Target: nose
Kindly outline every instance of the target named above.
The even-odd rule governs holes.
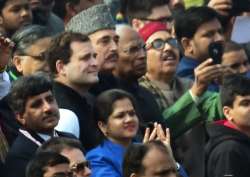
[[[26,17],[31,16],[31,13],[30,8],[23,8],[21,14],[22,17]]]
[[[46,100],[44,100],[43,103],[43,108],[44,112],[46,112],[51,111],[52,107],[51,103],[50,103]]]
[[[219,32],[216,32],[214,39],[214,42],[224,42],[225,41],[225,37]]]
[[[146,50],[143,48],[141,48],[138,52],[138,58],[142,59],[146,59]]]
[[[242,73],[246,73],[249,69],[249,67],[245,65],[242,64],[240,67],[239,72]]]
[[[173,50],[174,47],[168,43],[166,42],[163,50],[165,51],[172,50]]]
[[[117,53],[118,48],[118,44],[113,40],[111,40],[110,47],[111,52],[112,51],[116,51]]]
[[[93,66],[97,67],[98,63],[96,57],[92,56],[91,59],[91,66]]]

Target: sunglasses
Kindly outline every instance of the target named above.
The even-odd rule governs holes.
[[[177,39],[173,38],[170,38],[166,40],[161,39],[157,39],[150,43],[148,47],[147,48],[147,49],[152,48],[157,49],[155,50],[160,50],[164,49],[166,43],[172,46],[173,47],[178,48],[178,43]]]
[[[77,173],[81,172],[85,170],[85,167],[90,168],[91,168],[90,163],[89,161],[84,161],[82,162],[73,164],[70,169],[72,170],[70,171]]]
[[[53,174],[53,176],[51,177],[74,177],[73,172],[61,172]]]

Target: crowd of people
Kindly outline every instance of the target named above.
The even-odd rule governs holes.
[[[247,0],[205,0],[194,5],[182,0],[0,0],[0,177],[180,177],[220,177],[224,176],[247,177],[250,172],[250,55],[248,48],[250,41],[243,44],[231,37],[238,24],[234,22],[239,16],[250,19]],[[243,39],[249,35],[237,31]]]

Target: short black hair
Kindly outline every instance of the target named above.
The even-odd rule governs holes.
[[[233,104],[235,100],[236,96],[246,96],[250,95],[250,79],[245,76],[246,75],[238,74],[234,74],[229,76],[228,76],[225,78],[224,78],[222,86],[220,90],[220,94],[222,107],[226,106],[233,107]]]
[[[124,10],[130,24],[131,24],[132,20],[132,19],[136,18],[140,19],[143,18],[147,18],[152,12],[152,10],[153,8],[165,5],[168,5],[169,1],[170,0],[128,0],[126,10]]]
[[[69,138],[63,137],[54,137],[56,138],[52,138],[44,143],[38,148],[37,153],[45,151],[50,151],[60,153],[65,149],[78,149],[84,153],[85,152],[83,147],[80,141],[76,139]]]
[[[68,159],[65,157],[57,153],[53,152],[42,152],[38,154],[28,163],[26,170],[26,177],[43,177],[47,167],[52,167],[56,165],[63,164],[68,164],[70,163]]]
[[[171,153],[161,141],[155,140],[154,141],[150,141],[144,144],[132,144],[128,147],[124,156],[123,163],[123,177],[130,177],[130,176],[132,173],[143,174],[145,170],[144,166],[143,166],[142,162],[144,158],[151,149],[156,148],[158,149],[167,155],[169,155],[172,159],[172,155]]]
[[[24,76],[19,78],[13,83],[9,94],[8,97],[9,104],[13,111],[21,114],[25,112],[25,106],[28,100],[28,98],[48,91],[52,91],[52,82],[49,78],[45,73],[36,73],[36,74],[28,76]]]
[[[70,62],[70,58],[72,54],[72,50],[70,46],[72,42],[89,42],[90,40],[88,36],[84,34],[72,32],[64,32],[60,34],[53,37],[51,42],[50,45],[50,46],[46,52],[47,59],[48,65],[49,63],[50,71],[54,74],[58,73],[57,72],[56,67],[56,61],[60,59],[61,60],[62,60],[64,64],[66,64]]]
[[[22,27],[17,31],[14,33],[11,39],[15,44],[14,48],[12,50],[12,55],[16,54],[19,55],[25,55],[26,50],[31,46],[38,40],[43,38],[52,36],[52,35],[48,30],[46,27],[38,25],[28,25],[23,27]]]
[[[136,112],[136,102],[133,96],[129,93],[123,90],[117,89],[112,89],[103,92],[96,98],[94,106],[94,119],[97,125],[99,121],[100,121],[106,124],[108,121],[109,117],[112,113],[114,108],[114,104],[117,100],[121,100],[127,98],[130,100]],[[99,135],[100,141],[104,139],[105,137],[99,130],[100,136]]]
[[[240,44],[233,41],[227,41],[226,43],[225,41],[224,49],[224,53],[231,52],[231,51],[235,51],[244,50],[244,47]]]
[[[192,7],[183,12],[179,13],[175,18],[175,31],[177,39],[178,39],[180,42],[183,37],[192,38],[195,34],[199,27],[203,24],[211,21],[215,19],[218,19],[219,21],[218,14],[214,9],[204,6],[201,7]]]
[[[69,3],[75,5],[79,4],[80,0],[55,0],[54,2],[53,11],[56,15],[62,19],[64,19],[66,15],[66,4]]]
[[[7,2],[8,1],[10,0],[0,0],[0,11],[2,14],[2,11],[5,6]]]

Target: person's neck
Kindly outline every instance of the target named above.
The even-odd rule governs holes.
[[[175,73],[161,74],[155,74],[147,72],[146,75],[147,78],[148,76],[149,80],[160,82],[166,84],[171,84],[174,77]]]
[[[115,77],[124,81],[127,83],[132,84],[136,82],[137,82],[138,78],[136,77],[132,77],[124,76],[120,74],[114,70],[113,73],[113,74]]]
[[[235,124],[235,123],[230,121],[230,123],[234,125],[235,129],[244,134],[248,136],[249,138],[250,136],[250,128],[246,126],[246,127],[239,126]]]
[[[109,137],[107,137],[107,139],[114,143],[121,145],[126,148],[131,144],[132,140],[130,139],[125,139],[119,140]]]
[[[75,91],[83,97],[85,96],[91,86],[89,85],[81,85],[73,84],[66,80],[59,78],[54,79],[58,82],[63,84],[69,87]]]

